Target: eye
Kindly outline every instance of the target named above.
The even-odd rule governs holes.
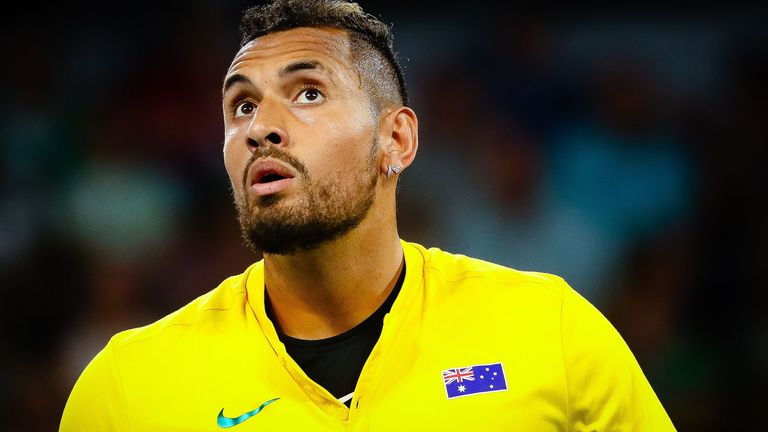
[[[295,102],[301,104],[313,104],[321,102],[324,100],[324,96],[317,88],[309,87],[311,88],[306,88],[301,91],[296,98]]]
[[[256,109],[256,105],[249,101],[244,101],[236,105],[234,112],[234,117],[240,117],[249,115],[253,113]]]

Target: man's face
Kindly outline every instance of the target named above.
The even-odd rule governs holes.
[[[224,157],[244,238],[251,246],[268,253],[291,254],[339,237],[356,227],[366,216],[375,199],[380,155],[377,136],[377,120],[372,112],[369,97],[354,66],[350,64],[350,50],[347,33],[333,29],[299,28],[263,36],[244,46],[235,57],[227,73],[223,97],[225,132]]]

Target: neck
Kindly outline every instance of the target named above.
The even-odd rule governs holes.
[[[281,331],[289,336],[302,339],[320,339],[334,336],[352,328],[367,318],[384,302],[397,280],[403,264],[403,253],[393,216],[390,224],[374,217],[376,209],[372,208],[369,216],[356,228],[339,239],[321,244],[310,250],[290,255],[265,254],[264,259],[266,294],[265,300],[270,302],[274,316]]]

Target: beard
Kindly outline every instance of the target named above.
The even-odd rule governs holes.
[[[332,176],[322,179],[312,179],[304,165],[294,157],[273,146],[256,150],[246,165],[245,173],[256,159],[268,156],[293,166],[299,174],[294,180],[302,183],[301,190],[295,195],[288,198],[276,194],[258,197],[249,197],[245,183],[242,195],[234,194],[241,232],[245,245],[255,252],[283,255],[290,255],[312,249],[321,244],[340,238],[358,226],[366,217],[375,200],[375,191],[378,181],[378,174],[376,158],[377,141],[374,139],[369,164],[357,172],[340,174],[360,181],[346,182],[342,176]]]

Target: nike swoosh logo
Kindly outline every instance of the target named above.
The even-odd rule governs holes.
[[[218,415],[217,420],[217,425],[221,428],[228,428],[239,425],[248,419],[254,416],[260,412],[268,405],[280,399],[281,398],[275,398],[265,402],[260,406],[253,411],[247,412],[235,418],[231,418],[224,416],[223,411],[224,411],[223,407]]]

